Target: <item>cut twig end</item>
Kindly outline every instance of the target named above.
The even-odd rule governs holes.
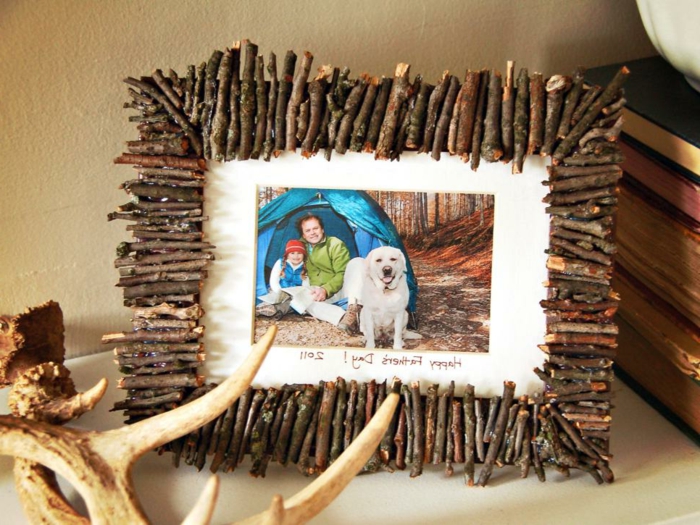
[[[327,65],[322,65],[318,68],[318,72],[314,80],[319,81],[330,78],[333,73],[333,67],[329,64],[325,64]]]
[[[394,75],[396,77],[400,77],[407,76],[409,72],[410,68],[410,65],[405,63],[399,63],[396,67]]]

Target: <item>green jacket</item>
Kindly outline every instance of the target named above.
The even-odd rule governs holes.
[[[320,286],[324,288],[329,298],[336,293],[342,288],[345,270],[347,265],[350,260],[350,253],[345,243],[341,240],[335,237],[326,236],[322,241],[312,247],[304,240],[307,251],[307,256],[306,263],[309,280],[311,286]]]

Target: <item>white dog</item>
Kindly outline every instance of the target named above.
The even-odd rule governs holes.
[[[366,340],[365,348],[374,348],[376,339],[393,336],[393,349],[402,349],[404,338],[421,338],[418,334],[407,332],[408,314],[406,310],[409,299],[409,290],[406,278],[406,261],[403,253],[399,249],[385,246],[372,250],[364,260],[363,282],[360,302],[363,306],[360,315],[360,329]]]

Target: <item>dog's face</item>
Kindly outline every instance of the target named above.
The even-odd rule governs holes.
[[[403,278],[406,267],[405,258],[401,250],[391,247],[380,247],[371,251],[366,258],[368,271],[370,277],[378,289],[391,290],[395,289]]]

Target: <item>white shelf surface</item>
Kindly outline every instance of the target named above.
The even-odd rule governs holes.
[[[411,480],[407,471],[358,476],[332,504],[313,520],[313,524],[383,524],[400,522],[404,525],[431,523],[450,524],[568,524],[575,523],[648,524],[655,523],[700,524],[700,448],[622,383],[617,380],[612,444],[614,483],[600,486],[587,474],[575,471],[569,479],[552,470],[547,470],[547,483],[540,483],[532,471],[528,479],[521,480],[515,467],[496,468],[487,488],[468,488],[463,485],[460,465],[452,478],[445,478],[442,468],[427,468],[422,476]],[[178,469],[172,468],[170,454],[159,456],[153,452],[138,461],[133,473],[137,492],[150,519],[156,524],[180,523],[193,505],[210,475],[207,467],[201,472],[184,464]],[[234,473],[221,475],[221,489],[212,524],[230,523],[262,511],[276,492],[288,498],[310,481],[291,469],[271,464],[266,477],[255,479],[247,475],[247,461]],[[111,381],[108,393],[95,410],[74,423],[75,427],[104,430],[121,426],[121,413],[107,411],[123,394],[114,387],[119,376],[110,352],[71,360],[67,362],[79,391],[87,389],[104,375]],[[0,456],[0,522],[15,525],[27,522],[14,489],[11,458]],[[8,389],[0,390],[0,413],[7,413]],[[62,484],[72,502],[81,500],[73,489]]]

